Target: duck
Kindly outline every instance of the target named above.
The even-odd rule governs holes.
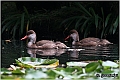
[[[110,44],[114,44],[105,39],[101,39],[93,37],[83,38],[85,39],[79,40],[79,35],[77,31],[77,30],[74,29],[70,31],[70,35],[69,35],[64,39],[66,40],[70,38],[70,36],[73,40],[72,45],[75,46],[104,46]]]
[[[55,42],[51,40],[41,40],[37,42],[36,41],[36,34],[34,30],[30,30],[28,31],[27,31],[26,35],[22,38],[20,39],[22,40],[29,39],[29,43],[28,41],[27,46],[29,48],[42,49],[50,48],[48,49],[57,48],[57,49],[60,48],[58,49],[63,48],[67,48],[67,46],[63,43],[59,41]]]

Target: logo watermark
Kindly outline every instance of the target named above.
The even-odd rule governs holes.
[[[112,73],[114,74],[101,74],[97,73],[96,76],[97,77],[101,77],[102,78],[107,77],[111,77],[115,78],[118,77],[118,74]]]

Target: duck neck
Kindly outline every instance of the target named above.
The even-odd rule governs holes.
[[[35,41],[36,43],[36,39],[30,39],[30,40],[27,45],[27,47],[31,47],[36,46]]]
[[[80,41],[79,40],[79,35],[75,33],[74,33],[72,34],[71,35],[72,39],[73,37],[73,43],[76,42]]]
[[[28,42],[27,47],[31,47],[34,43],[32,42]]]

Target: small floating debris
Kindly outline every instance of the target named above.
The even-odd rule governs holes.
[[[68,49],[68,51],[79,51],[84,50],[86,49]]]
[[[1,48],[4,49],[4,47]]]
[[[5,40],[5,42],[13,42],[10,40]]]
[[[71,47],[66,47],[68,49]]]
[[[69,41],[65,41],[63,42],[67,42]]]

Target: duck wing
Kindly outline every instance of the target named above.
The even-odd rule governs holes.
[[[81,40],[80,39],[80,43],[84,43],[93,42],[99,42],[101,40],[98,38],[88,37],[90,38],[85,38]]]
[[[43,44],[50,43],[55,43],[53,41],[47,40],[42,40],[37,42],[36,41],[36,46],[42,46]]]

